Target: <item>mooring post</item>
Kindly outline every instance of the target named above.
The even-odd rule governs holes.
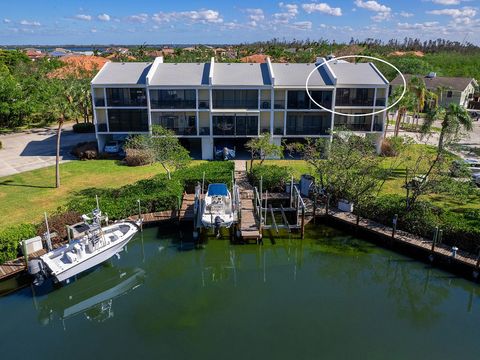
[[[266,226],[267,218],[267,208],[268,196],[268,192],[266,189],[265,196],[265,214],[263,219],[264,219],[265,224]]]
[[[303,207],[302,206],[301,223],[301,237],[302,241],[304,239],[305,227],[305,208]]]
[[[435,248],[435,247],[438,237],[439,233],[439,229],[437,225],[435,228],[435,230],[434,235],[432,243],[431,252],[433,255]]]
[[[398,214],[395,214],[392,222],[393,223],[392,232],[392,240],[394,240],[395,236],[396,229],[398,218]]]
[[[138,206],[139,220],[140,226],[140,230],[143,231],[143,222],[141,210],[141,203],[139,199],[137,199]]]
[[[263,192],[262,194],[263,188],[263,176],[261,176],[259,186],[260,205],[260,211],[261,211],[263,204]]]
[[[293,193],[294,189],[293,176],[291,176],[290,193],[290,208],[293,207]]]
[[[28,256],[26,240],[23,240],[22,243],[24,257],[25,263],[27,269],[28,271]]]

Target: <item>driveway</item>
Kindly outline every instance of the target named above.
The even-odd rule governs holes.
[[[6,176],[45,167],[55,165],[56,143],[56,127],[44,127],[46,128],[33,129],[17,133],[5,135],[0,135],[0,140],[4,146],[0,151],[0,177]],[[69,153],[73,146],[80,142],[95,140],[95,134],[78,134],[73,132],[72,127],[72,123],[64,126],[61,138],[61,163],[75,158]]]

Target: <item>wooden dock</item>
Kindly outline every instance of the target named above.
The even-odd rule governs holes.
[[[234,172],[235,182],[239,189],[240,197],[240,214],[239,229],[241,238],[245,241],[253,241],[257,242],[261,239],[262,235],[259,227],[258,220],[255,215],[255,211],[253,202],[254,194],[254,190],[252,185],[248,181],[246,170],[246,162],[241,160],[235,160],[235,174]]]
[[[373,234],[381,236],[386,239],[391,239],[391,241],[403,244],[423,251],[437,257],[454,262],[467,267],[478,270],[478,258],[471,254],[461,250],[457,250],[455,257],[452,257],[452,248],[444,244],[433,244],[433,240],[420,237],[397,229],[393,237],[393,228],[389,227],[368,219],[360,219],[357,226],[357,218],[354,214],[338,211],[340,210],[329,208],[328,217],[332,217],[338,221],[353,227],[358,227]],[[322,213],[325,217],[325,212]]]
[[[196,199],[195,198],[195,194],[193,193],[184,193],[178,217],[180,222],[185,221],[193,221],[195,216],[194,208]]]

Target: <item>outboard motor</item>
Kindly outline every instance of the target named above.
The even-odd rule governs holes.
[[[43,261],[39,259],[33,259],[28,262],[28,272],[29,274],[34,276],[35,277],[34,282],[33,280],[34,285],[38,286],[42,285],[46,277],[45,269],[43,263]]]
[[[214,220],[214,229],[215,235],[218,239],[220,236],[220,230],[221,226],[224,221],[220,216],[216,216]]]

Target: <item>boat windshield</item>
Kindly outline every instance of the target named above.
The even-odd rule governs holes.
[[[210,184],[208,187],[207,196],[227,196],[228,194],[228,190],[226,185],[224,184]]]

